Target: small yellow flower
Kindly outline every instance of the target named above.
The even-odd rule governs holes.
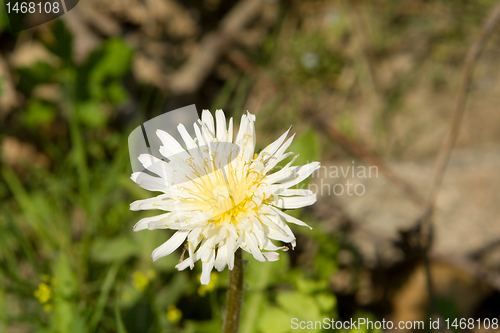
[[[52,295],[52,291],[50,286],[43,282],[41,284],[40,282],[38,289],[34,291],[34,296],[38,299],[41,304],[47,303],[50,299]]]
[[[217,273],[213,272],[210,275],[210,281],[208,285],[200,285],[200,287],[198,289],[198,294],[201,296],[205,296],[207,293],[212,291],[217,287],[218,277]]]
[[[132,284],[137,290],[141,292],[145,290],[149,283],[149,278],[140,271],[135,271],[133,274],[133,279]]]
[[[170,305],[168,308],[167,313],[167,317],[170,322],[174,324],[177,324],[180,320],[182,317],[182,312],[174,305]]]
[[[45,304],[43,307],[44,311],[48,313],[52,311],[53,309],[53,308],[52,304]]]
[[[56,279],[47,274],[43,274],[41,278],[43,282],[47,283],[48,284],[55,285],[57,281]]]

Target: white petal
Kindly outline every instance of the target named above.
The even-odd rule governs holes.
[[[231,224],[226,225],[226,228],[229,233],[233,239],[237,239],[238,237],[238,232],[236,228],[233,224],[229,223]]]
[[[283,229],[279,228],[273,228],[265,226],[268,228],[267,235],[270,239],[279,241],[287,243],[292,243],[295,239],[295,238],[292,233],[292,235],[290,235],[283,231]]]
[[[264,173],[266,173],[272,169],[281,161],[289,156],[294,153],[290,153],[284,154],[292,142],[295,135],[294,133],[285,143],[284,142],[281,146],[272,157],[270,157],[266,163],[266,166],[263,172]]]
[[[202,124],[200,120],[198,123],[194,123],[193,126],[198,142],[198,144],[200,147],[208,145],[202,134],[200,130],[200,129],[202,126]]]
[[[163,146],[160,148],[160,152],[164,156],[168,158],[172,157],[171,156],[183,153],[187,153],[186,152],[183,147],[179,144],[175,138],[174,138],[168,133],[162,130],[157,129],[156,133],[157,135],[161,141]]]
[[[287,248],[288,247],[284,246],[279,247],[277,246],[268,239],[265,246],[262,246],[262,250],[274,251],[279,250],[286,250]],[[265,254],[264,252],[263,254]]]
[[[314,204],[316,201],[316,194],[313,194],[309,196],[283,197],[279,196],[274,198],[276,199],[272,203],[273,205],[279,208],[288,209],[292,209],[301,208],[310,205]]]
[[[198,244],[202,241],[201,232],[204,226],[200,225],[196,227],[189,233],[188,240],[188,244],[189,256],[192,257],[195,249],[197,248]]]
[[[227,138],[226,119],[223,111],[219,109],[217,110],[216,111],[216,116],[217,138],[219,141],[226,142],[228,141]]]
[[[204,122],[201,122],[202,127],[201,128],[201,132],[206,142],[209,143],[216,142],[215,134],[212,132]]]
[[[180,134],[188,149],[189,150],[197,148],[198,146],[195,142],[194,140],[187,131],[183,124],[179,124],[177,128],[179,133]]]
[[[172,169],[166,162],[159,159],[151,155],[147,154],[142,154],[140,155],[139,155],[138,159],[145,168],[163,178],[167,179],[169,174],[171,173]]]
[[[288,129],[288,130],[275,141],[269,145],[264,149],[261,151],[257,159],[261,160],[265,163],[267,162],[269,158],[275,154],[275,153],[283,143],[285,140],[291,128]]]
[[[166,182],[167,181],[162,178],[158,177],[154,177],[148,174],[141,172],[136,172],[132,174],[131,179],[135,182],[141,187],[147,190],[154,191],[159,191],[164,192],[167,190],[168,186]]]
[[[253,158],[255,146],[255,129],[254,124],[255,116],[249,113],[247,115],[243,115],[240,124],[240,128],[238,133],[236,139],[235,143],[240,146],[240,155],[243,162],[249,161]]]
[[[185,230],[181,231],[178,231],[167,241],[154,250],[152,254],[153,261],[155,261],[162,257],[163,257],[171,253],[176,250],[179,246],[181,246],[184,241],[186,238],[189,232],[189,230],[183,231]]]
[[[228,257],[227,261],[229,270],[232,270],[234,267],[234,254],[235,252],[238,248],[234,237],[229,237],[226,239],[226,243],[228,250]]]
[[[177,264],[175,267],[177,270],[181,271],[187,268],[187,267],[191,267],[191,269],[194,267],[194,263],[192,258],[190,257]]]
[[[250,250],[250,252],[254,257],[256,259],[261,262],[265,261],[265,259],[263,255],[258,246],[258,243],[255,237],[252,233],[245,233],[245,240]]]
[[[268,261],[275,261],[279,260],[279,254],[276,252],[266,252],[262,254],[266,259]]]
[[[255,122],[256,118],[257,117],[253,114],[247,111],[247,117],[253,122]]]
[[[294,174],[293,169],[289,166],[295,162],[295,161],[299,156],[300,155],[295,155],[290,162],[289,162],[280,170],[271,174],[266,176],[265,183],[270,184],[276,183],[280,183],[290,179],[290,177],[294,176]]]
[[[165,184],[178,184],[187,181],[186,174],[190,172],[191,170],[187,168],[185,161],[181,159],[182,163],[179,163],[179,161],[172,161],[168,163],[148,154],[141,154],[138,158],[141,163],[150,171],[158,175],[165,180]],[[139,173],[133,173],[132,178],[135,182]],[[182,156],[178,154],[172,157],[178,158]],[[185,152],[186,156],[189,155]]]
[[[224,245],[219,245],[217,252],[217,257],[215,261],[215,267],[219,272],[223,270],[227,264],[228,256],[228,249],[227,244],[226,246],[224,242]]]
[[[292,169],[288,167],[286,167],[270,175],[266,176],[265,180],[264,180],[266,184],[271,184],[278,183],[291,179],[291,178],[294,174]]]
[[[299,183],[311,175],[314,171],[320,167],[320,163],[318,162],[312,162],[305,165],[293,167],[291,167],[293,176],[288,180],[284,181],[279,184],[281,188],[286,188],[290,187]]]
[[[277,229],[273,229],[269,228],[269,230],[268,237],[271,239],[280,241],[288,243],[292,243],[295,239],[295,237],[293,236],[288,235]]]
[[[240,125],[236,138],[236,143],[237,143],[242,140],[244,135],[248,133],[247,127],[249,122],[249,120],[247,120],[247,116],[244,114],[243,114],[240,121]]]
[[[215,250],[212,250],[209,257],[208,261],[202,263],[202,274],[200,280],[201,280],[201,284],[206,285],[210,282],[210,278],[211,272],[214,266],[214,264]]]
[[[163,229],[167,228],[166,223],[167,218],[168,218],[171,213],[165,213],[167,214],[163,214],[151,217],[144,218],[138,221],[135,225],[133,229],[135,231],[139,231],[148,229],[152,230],[153,229]]]
[[[310,190],[300,189],[284,189],[277,193],[281,196],[308,196],[313,194],[314,193]]]
[[[262,205],[261,210],[264,214],[260,216],[261,221],[263,222],[265,226],[264,229],[267,230],[267,235],[270,239],[279,240],[285,242],[294,242],[295,238],[293,233],[290,228],[270,206],[266,205]]]
[[[228,133],[227,136],[228,142],[233,142],[233,118],[231,117],[229,121],[228,129]]]
[[[281,216],[288,222],[303,226],[305,226],[311,229],[312,231],[312,227],[311,227],[304,222],[292,216],[285,213],[278,209],[271,206],[268,206],[271,208],[277,213]]]
[[[168,201],[169,201],[169,196],[165,194],[163,194],[156,197],[140,200],[135,201],[130,204],[130,210],[134,211],[155,209],[166,210],[163,205],[164,204]]]
[[[215,135],[215,131],[214,120],[212,115],[209,110],[203,110],[202,113],[202,121],[210,132],[211,136],[214,137]]]

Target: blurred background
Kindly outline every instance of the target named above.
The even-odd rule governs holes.
[[[18,333],[31,332],[217,332],[221,330],[229,272],[213,273],[209,286],[200,286],[201,264],[192,271],[175,271],[180,251],[152,263],[151,252],[172,234],[167,230],[132,232],[137,220],[158,212],[130,212],[130,202],[152,196],[129,179],[131,171],[126,138],[136,126],[162,113],[195,103],[199,110],[223,108],[237,123],[246,110],[257,115],[257,149],[263,148],[292,126],[297,136],[290,150],[301,155],[295,164],[319,160],[323,166],[305,185],[319,194],[317,204],[294,213],[315,229],[291,226],[297,237],[297,249],[281,254],[278,263],[259,263],[247,255],[244,304],[240,333],[291,333],[291,319],[308,320],[363,318],[428,322],[428,318],[498,318],[500,314],[500,173],[500,111],[500,34],[493,35],[475,68],[460,133],[435,204],[431,242],[426,241],[421,228],[422,204],[431,183],[436,156],[448,129],[466,52],[479,35],[481,28],[496,1],[434,0],[316,1],[228,0],[86,0],[58,19],[12,35],[3,6],[0,15],[0,332]],[[459,328],[451,331],[481,332]]]

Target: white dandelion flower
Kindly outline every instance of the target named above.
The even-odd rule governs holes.
[[[202,260],[201,284],[209,284],[212,268],[222,271],[227,265],[231,271],[234,265],[234,253],[239,248],[250,253],[259,261],[276,261],[280,257],[276,250],[287,250],[285,246],[276,246],[271,240],[285,242],[295,246],[295,237],[287,223],[293,223],[303,226],[307,224],[283,212],[282,209],[294,209],[314,204],[317,196],[309,190],[289,188],[304,180],[319,167],[319,161],[300,166],[291,166],[297,156],[278,171],[272,172],[279,162],[293,154],[285,152],[293,140],[293,136],[287,139],[288,131],[258,154],[254,154],[255,144],[254,114],[242,115],[239,131],[233,144],[232,117],[226,129],[226,119],[222,110],[216,110],[216,123],[208,110],[203,110],[202,119],[193,124],[196,135],[194,140],[181,123],[177,128],[185,144],[186,150],[169,134],[161,130],[156,132],[162,143],[159,152],[169,160],[164,161],[147,154],[140,155],[139,159],[148,172],[133,172],[131,179],[146,190],[164,192],[156,197],[131,203],[131,210],[159,209],[166,213],[142,219],[135,225],[134,230],[172,229],[177,231],[172,237],[153,251],[152,256],[154,261],[171,253],[187,241],[188,258],[176,265],[177,269],[193,268],[196,261]]]

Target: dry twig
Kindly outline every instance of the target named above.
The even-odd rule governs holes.
[[[396,185],[414,202],[419,205],[423,204],[423,199],[418,192],[414,189],[412,185],[407,182],[396,174],[376,155],[363,145],[350,140],[333,125],[317,114],[311,111],[307,112],[317,127],[322,129],[327,133],[347,150],[367,163],[376,166],[385,177]]]
[[[424,245],[427,250],[431,247],[433,235],[433,231],[432,218],[437,194],[442,184],[451,153],[457,139],[465,108],[467,95],[470,85],[474,67],[479,57],[487,42],[500,22],[500,1],[493,8],[485,21],[478,39],[473,43],[468,52],[462,70],[460,84],[453,111],[450,125],[448,133],[444,140],[437,158],[435,168],[433,179],[427,200],[425,204],[423,213],[416,224],[420,226],[421,234],[421,239]],[[435,304],[435,299],[430,271],[429,259],[429,255],[426,251],[424,261],[431,309],[435,315],[438,315]],[[465,267],[472,271],[495,287],[499,286],[498,278],[492,278],[490,274],[486,274],[480,271],[480,266],[469,261],[465,266],[462,261],[460,266]],[[455,262],[455,265],[459,266],[459,262]]]
[[[423,216],[420,222],[430,221],[437,194],[441,186],[450,156],[458,135],[461,122],[463,118],[466,102],[467,93],[469,89],[474,67],[487,42],[500,22],[500,1],[493,7],[484,24],[479,37],[470,48],[465,59],[462,71],[459,89],[455,102],[449,130],[447,135],[442,145],[436,161],[435,169],[432,183],[427,200]]]
[[[213,33],[207,33],[200,42],[198,50],[190,56],[185,65],[178,70],[170,79],[170,87],[171,91],[177,94],[182,94],[191,93],[197,90],[214,67],[217,61],[237,34],[260,13],[263,4],[263,0],[243,0],[232,9],[222,21],[219,29]]]
[[[3,92],[0,92],[0,120],[3,120],[6,116],[13,108],[17,106],[19,102],[12,75],[9,66],[0,53],[0,89],[3,89]]]

